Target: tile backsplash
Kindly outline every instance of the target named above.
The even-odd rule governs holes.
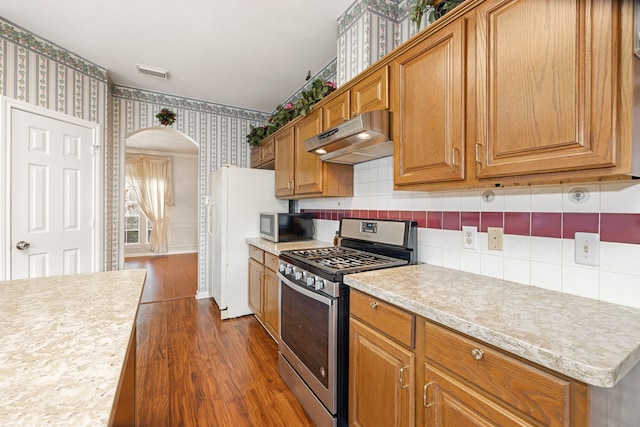
[[[354,196],[349,198],[312,199],[299,201],[299,209],[313,213],[317,223],[317,238],[330,242],[339,225],[338,219],[345,216],[375,218],[410,219],[418,222],[419,260],[422,262],[615,303],[640,308],[640,185],[634,181],[624,182],[505,188],[492,188],[489,193],[484,190],[440,192],[409,192],[393,190],[393,166],[392,157],[354,165]],[[598,267],[575,264],[574,232],[600,233],[600,262]],[[462,249],[462,228],[465,224],[478,227],[478,250]],[[504,228],[503,251],[488,250],[487,226]]]

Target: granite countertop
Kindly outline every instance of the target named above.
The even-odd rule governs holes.
[[[334,245],[328,242],[313,240],[290,242],[285,242],[275,243],[259,237],[247,238],[246,242],[251,245],[259,248],[275,255],[279,255],[281,251],[294,250],[332,246]]]
[[[352,287],[535,363],[591,385],[601,387],[613,387],[640,361],[640,310],[562,293],[425,264],[346,275],[343,282]]]
[[[108,424],[139,303],[146,274],[145,269],[108,272],[0,282],[0,340],[0,388],[2,395],[0,402],[0,425],[58,425],[62,426],[83,425],[99,426]]]

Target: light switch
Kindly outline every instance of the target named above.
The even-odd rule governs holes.
[[[586,265],[599,266],[599,251],[600,235],[596,233],[575,232],[575,263]]]

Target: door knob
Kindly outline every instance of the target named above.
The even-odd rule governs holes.
[[[24,250],[29,248],[30,246],[30,244],[24,241],[21,241],[16,244],[16,248],[19,250]]]

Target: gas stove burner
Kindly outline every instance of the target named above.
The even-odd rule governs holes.
[[[315,266],[322,270],[337,273],[346,273],[406,264],[406,261],[404,261],[372,253],[344,247],[326,247],[320,248],[288,251],[287,254],[290,259],[296,261],[296,265],[308,265]]]

